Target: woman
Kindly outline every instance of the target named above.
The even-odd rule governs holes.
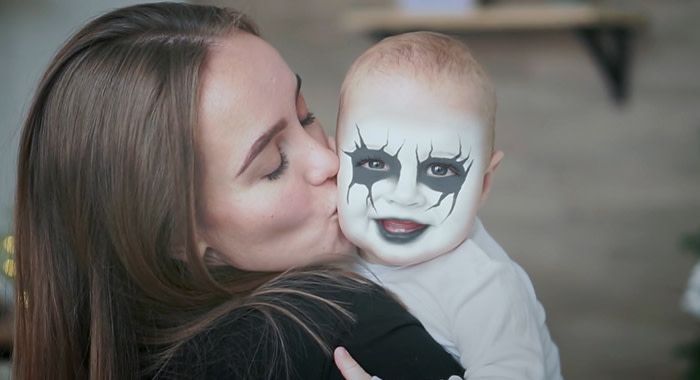
[[[439,378],[462,370],[405,311],[380,290],[330,264],[343,258],[351,248],[339,231],[335,213],[335,175],[338,163],[322,130],[306,106],[301,90],[301,82],[272,47],[258,37],[255,26],[240,13],[213,7],[162,3],[125,8],[105,15],[85,26],[60,50],[43,77],[24,126],[19,154],[16,217],[18,307],[14,359],[14,379],[246,378],[340,378],[329,349],[342,344],[372,373],[389,378]]]

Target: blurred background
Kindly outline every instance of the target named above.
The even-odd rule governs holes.
[[[578,34],[565,27],[551,30],[471,31],[459,34],[492,75],[498,92],[497,147],[505,151],[505,159],[496,174],[493,192],[480,216],[490,232],[528,272],[547,311],[549,328],[560,349],[564,377],[568,379],[680,379],[689,376],[690,361],[680,358],[678,352],[700,338],[699,320],[681,308],[681,298],[697,256],[681,242],[700,228],[700,2],[689,0],[603,0],[584,3],[643,16],[630,48],[629,93],[625,102],[614,101],[598,66]],[[20,125],[41,72],[61,43],[85,21],[104,11],[136,2],[119,0],[0,0],[0,240],[11,233],[16,151]],[[247,12],[260,24],[264,37],[278,48],[291,67],[303,77],[305,96],[312,109],[333,135],[338,89],[350,62],[375,41],[368,32],[348,27],[348,13],[369,6],[395,7],[393,1],[335,0],[198,1],[193,2],[233,6]],[[0,367],[0,379],[9,378],[8,345],[12,311],[12,241],[4,239],[0,252],[0,350],[7,361]],[[520,7],[581,4],[573,1],[488,1],[488,6],[516,5]]]

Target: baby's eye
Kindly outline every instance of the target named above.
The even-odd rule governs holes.
[[[428,169],[428,175],[434,177],[446,177],[453,176],[457,174],[455,170],[448,165],[440,164],[431,164]]]
[[[388,167],[383,161],[374,159],[368,159],[361,162],[360,162],[359,166],[371,170],[380,171],[384,171],[388,170]]]

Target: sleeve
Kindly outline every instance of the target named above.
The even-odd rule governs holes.
[[[409,313],[383,290],[379,290],[364,295],[354,303],[354,311],[357,317],[357,322],[350,336],[346,336],[343,343],[351,354],[367,372],[384,380],[403,379],[409,380],[416,379],[430,380],[447,379],[454,375],[461,375],[464,371],[457,361],[435,342],[416,318]]]
[[[544,356],[535,306],[528,297],[527,288],[520,279],[515,267],[502,262],[488,262],[464,274],[469,277],[470,286],[460,287],[460,292],[455,292],[447,302],[447,313],[452,316],[451,330],[460,355],[461,363],[466,369],[464,376],[468,380],[489,379],[527,379],[540,380],[545,378]]]
[[[530,315],[535,321],[544,357],[545,374],[544,378],[548,380],[562,380],[559,352],[557,347],[550,335],[549,330],[546,324],[546,314],[544,308],[537,298],[532,282],[527,274],[518,263],[512,261],[504,250],[486,230],[481,221],[477,218],[475,222],[473,237],[474,242],[485,251],[502,261],[510,264],[517,276],[515,280],[517,287],[522,290],[521,295],[528,306]]]

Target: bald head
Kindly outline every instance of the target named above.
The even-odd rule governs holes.
[[[433,89],[438,93],[443,89],[456,102],[455,106],[471,111],[480,119],[487,131],[487,144],[493,149],[496,101],[493,86],[486,72],[474,58],[467,47],[461,42],[442,34],[430,32],[412,32],[385,38],[362,54],[353,64],[348,72],[342,85],[338,118],[338,128],[342,127],[340,123],[346,110],[352,106],[354,96],[362,92],[357,90],[368,82],[374,82],[398,77],[421,83]]]

